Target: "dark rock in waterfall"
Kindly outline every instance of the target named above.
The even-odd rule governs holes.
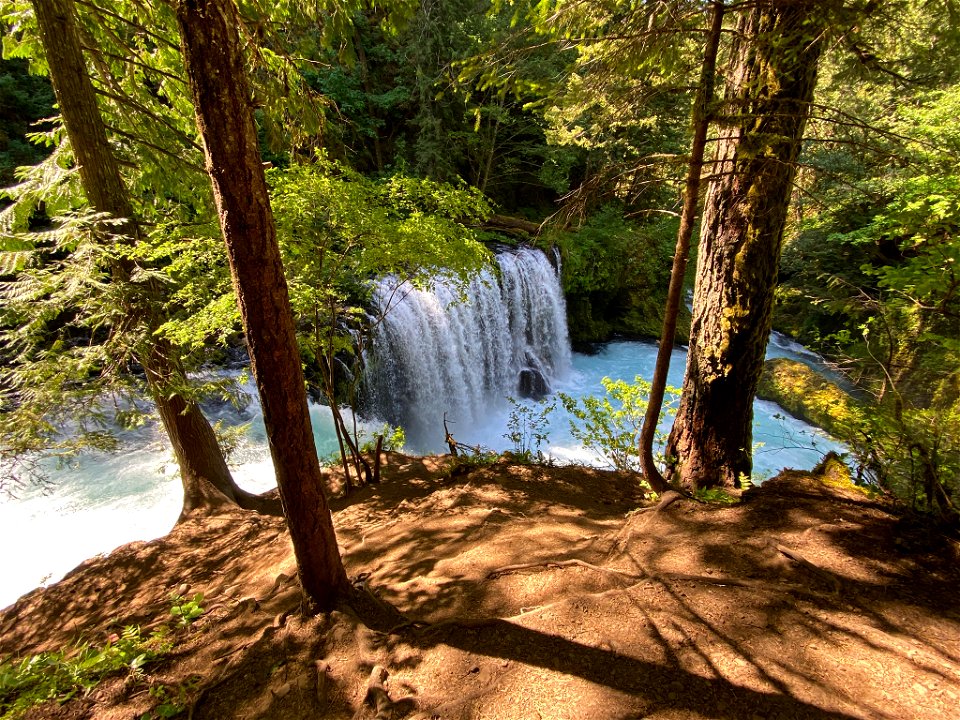
[[[541,372],[535,369],[527,367],[521,370],[518,377],[518,392],[521,397],[539,401],[546,397],[550,391],[549,385]]]

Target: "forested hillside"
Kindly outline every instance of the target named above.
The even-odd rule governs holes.
[[[826,429],[849,450],[843,458],[855,485],[890,502],[937,538],[960,531],[960,81],[960,9],[950,0],[916,3],[889,0],[613,3],[594,0],[331,2],[0,0],[4,58],[0,76],[0,459],[0,492],[44,483],[44,458],[68,462],[83,452],[116,450],[123,433],[156,420],[170,442],[184,490],[180,523],[240,511],[285,517],[307,612],[328,611],[355,596],[330,512],[330,472],[317,457],[308,400],[318,397],[333,413],[342,493],[379,484],[384,450],[403,441],[394,428],[363,439],[354,418],[370,409],[364,379],[376,331],[410,288],[428,288],[440,276],[465,299],[470,279],[490,270],[494,252],[523,243],[546,250],[560,271],[571,343],[580,350],[617,338],[661,340],[652,385],[637,385],[637,433],[607,432],[617,412],[597,403],[591,441],[636,456],[638,495],[662,504],[737,497],[754,483],[754,400],[758,392]],[[256,496],[237,485],[228,458],[237,438],[209,417],[215,403],[241,402],[237,376],[214,371],[239,354],[250,364],[279,493]],[[820,353],[835,373],[827,381],[806,367],[764,361],[773,328]],[[670,435],[657,437],[674,342],[689,349]],[[541,462],[535,410],[515,409],[516,460]],[[493,458],[459,444],[442,416],[449,453],[470,472]],[[551,393],[537,360],[527,352],[521,393],[536,398]]]

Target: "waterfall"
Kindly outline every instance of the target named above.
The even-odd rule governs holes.
[[[542,251],[523,247],[497,253],[498,271],[486,268],[473,278],[464,290],[448,278],[437,277],[428,288],[418,289],[389,277],[378,282],[373,299],[382,319],[375,328],[365,376],[368,412],[405,429],[408,447],[421,452],[445,450],[443,424],[445,413],[453,434],[480,421],[494,404],[502,403],[505,396],[539,397],[550,391],[550,384],[567,373],[571,358],[564,302],[558,274]]]

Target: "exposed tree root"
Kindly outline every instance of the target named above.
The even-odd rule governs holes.
[[[375,711],[374,720],[396,720],[407,717],[416,707],[414,700],[410,698],[403,698],[395,701],[391,699],[384,685],[388,676],[387,670],[379,665],[374,665],[369,678],[364,703],[369,706]],[[432,716],[424,713],[417,713],[416,717],[427,718]],[[353,717],[359,719],[362,710],[358,710]]]
[[[834,594],[839,594],[842,589],[841,581],[834,574],[819,567],[807,559],[797,551],[780,544],[775,541],[770,542],[777,551],[803,567],[830,586]]]
[[[608,559],[615,554],[623,554],[629,544],[637,533],[643,530],[662,512],[678,501],[690,497],[673,489],[663,494],[659,503],[653,506],[634,511],[616,536],[613,545],[608,553]],[[639,519],[642,515],[644,520],[638,527]]]
[[[416,621],[412,624],[419,626],[417,630],[426,633],[433,633],[448,628],[459,628],[474,629],[500,625],[504,623],[514,623],[521,619],[529,617],[574,601],[590,598],[596,598],[612,594],[627,592],[650,578],[644,578],[628,586],[610,589],[598,592],[581,594],[526,610],[515,615],[502,617],[500,616],[480,618],[467,618],[446,620],[435,622]]]
[[[392,716],[392,709],[393,703],[383,685],[386,681],[388,674],[386,670],[381,666],[375,665],[372,670],[368,683],[367,690],[364,701],[376,711],[375,720],[389,720]]]
[[[632,514],[635,515],[647,513],[651,513],[655,514],[664,510],[677,501],[685,498],[690,499],[695,499],[690,496],[674,490],[670,490],[663,493],[659,502],[655,505],[648,507],[635,510]]]
[[[283,517],[283,510],[281,501],[278,495],[272,491],[261,495],[250,493],[237,487],[234,491],[237,504],[243,509],[252,511],[264,515],[279,517]]]
[[[315,660],[314,665],[316,676],[316,698],[318,707],[323,711],[329,703],[329,693],[331,684],[330,673],[331,668],[329,664],[322,660]]]
[[[595,565],[579,559],[568,559],[564,560],[551,560],[539,562],[510,565],[495,569],[487,574],[486,579],[495,579],[504,575],[529,569],[548,568],[582,567],[586,569],[636,580],[646,578],[646,575],[639,575],[615,569]]]
[[[570,559],[559,561],[547,561],[506,566],[492,571],[487,575],[486,579],[494,579],[507,574],[528,569],[543,568],[552,568],[581,567],[638,581],[648,581],[661,583],[676,582],[694,582],[722,587],[729,586],[757,588],[770,586],[768,582],[720,577],[696,575],[681,573],[655,573],[645,572],[638,574],[600,566],[576,559]],[[520,616],[512,616],[504,620],[511,620]]]

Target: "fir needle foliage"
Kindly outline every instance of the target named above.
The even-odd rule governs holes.
[[[356,383],[369,327],[369,280],[380,275],[421,284],[441,267],[462,277],[485,261],[475,230],[491,213],[482,191],[538,223],[565,194],[549,240],[561,248],[575,340],[656,333],[655,286],[664,286],[688,138],[688,110],[700,60],[707,4],[699,2],[613,3],[596,0],[549,0],[358,3],[342,0],[313,4],[243,0],[236,15],[249,63],[262,155],[275,166],[269,175],[305,362],[330,404],[359,402]],[[832,355],[862,392],[875,398],[876,413],[849,437],[864,475],[893,488],[918,506],[956,504],[958,360],[958,139],[960,23],[955,2],[829,2],[825,52],[793,189],[776,324]],[[136,245],[124,248],[107,222],[86,210],[71,147],[57,119],[38,125],[29,137],[51,154],[19,172],[0,213],[0,261],[4,355],[0,413],[4,457],[30,476],[29,452],[46,447],[59,454],[112,445],[107,427],[144,421],[142,366],[135,359],[157,341],[171,347],[187,371],[200,367],[238,337],[239,318],[215,219],[171,4],[75,0],[81,42],[108,134],[142,232]],[[47,73],[30,1],[0,0],[5,56]],[[742,39],[735,20],[764,3],[730,3],[721,56]],[[730,101],[717,106],[717,132],[751,113]],[[116,310],[153,305],[163,320],[148,326]],[[193,398],[229,389],[183,382],[172,390]],[[133,269],[124,287],[108,271],[118,261]],[[718,79],[731,75],[730,57],[718,67]]]
[[[825,350],[869,402],[862,422],[843,437],[852,447],[859,477],[888,489],[912,505],[956,521],[958,501],[960,389],[960,305],[960,257],[957,156],[960,149],[956,123],[960,102],[957,65],[946,59],[958,53],[960,34],[955,3],[885,3],[827,57],[794,208],[794,229],[788,238],[781,269],[777,325],[805,342]]]

